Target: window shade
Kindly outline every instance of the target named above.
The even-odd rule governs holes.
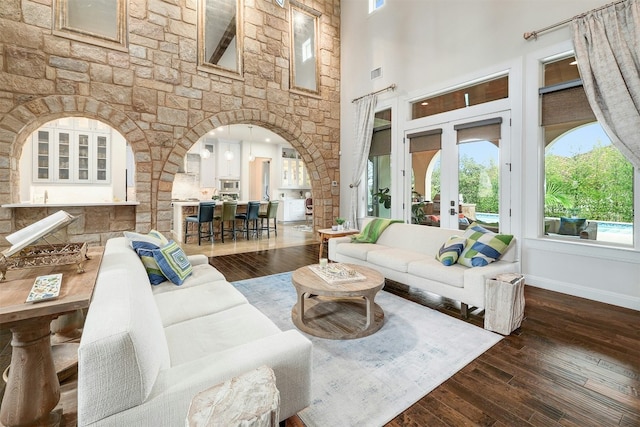
[[[496,117],[496,118],[460,124],[453,127],[457,132],[457,143],[459,144],[478,141],[488,141],[498,146],[501,135],[501,129],[502,117]]]
[[[410,142],[409,146],[409,150],[412,154],[414,152],[431,151],[437,151],[441,149],[441,141],[442,129],[440,128],[406,135]]]
[[[374,129],[372,137],[371,147],[370,148],[369,157],[388,155],[390,155],[391,151],[391,126],[390,125],[375,129]]]

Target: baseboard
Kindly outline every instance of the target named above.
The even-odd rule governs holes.
[[[596,301],[640,311],[640,297],[636,297],[624,294],[615,293],[600,289],[589,288],[571,283],[552,280],[545,278],[529,275],[525,275],[526,284],[531,286],[571,295]]]

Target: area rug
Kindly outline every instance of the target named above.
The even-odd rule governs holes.
[[[501,336],[381,290],[375,299],[385,312],[384,325],[377,333],[364,338],[349,340],[328,340],[305,334],[313,343],[311,405],[298,414],[307,427],[346,426],[383,426],[500,340]],[[296,293],[291,281],[291,272],[234,282],[234,286],[246,296],[248,300],[283,330],[296,329],[291,320],[291,309],[296,301]]]

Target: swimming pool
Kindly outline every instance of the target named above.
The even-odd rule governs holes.
[[[633,233],[633,224],[629,223],[614,222],[602,221],[598,221],[598,233],[610,233],[623,235],[627,235],[631,236]],[[499,222],[499,214],[493,213],[476,213],[476,219],[488,223]]]

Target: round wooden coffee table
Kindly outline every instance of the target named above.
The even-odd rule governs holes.
[[[292,320],[296,327],[305,332],[318,337],[333,339],[351,339],[364,337],[372,334],[381,328],[384,322],[384,313],[381,307],[374,302],[375,294],[384,287],[384,278],[379,272],[367,267],[349,264],[340,264],[364,276],[365,280],[349,281],[342,281],[330,284],[313,271],[310,266],[301,267],[292,273],[292,281],[297,293],[297,302],[292,310]]]

